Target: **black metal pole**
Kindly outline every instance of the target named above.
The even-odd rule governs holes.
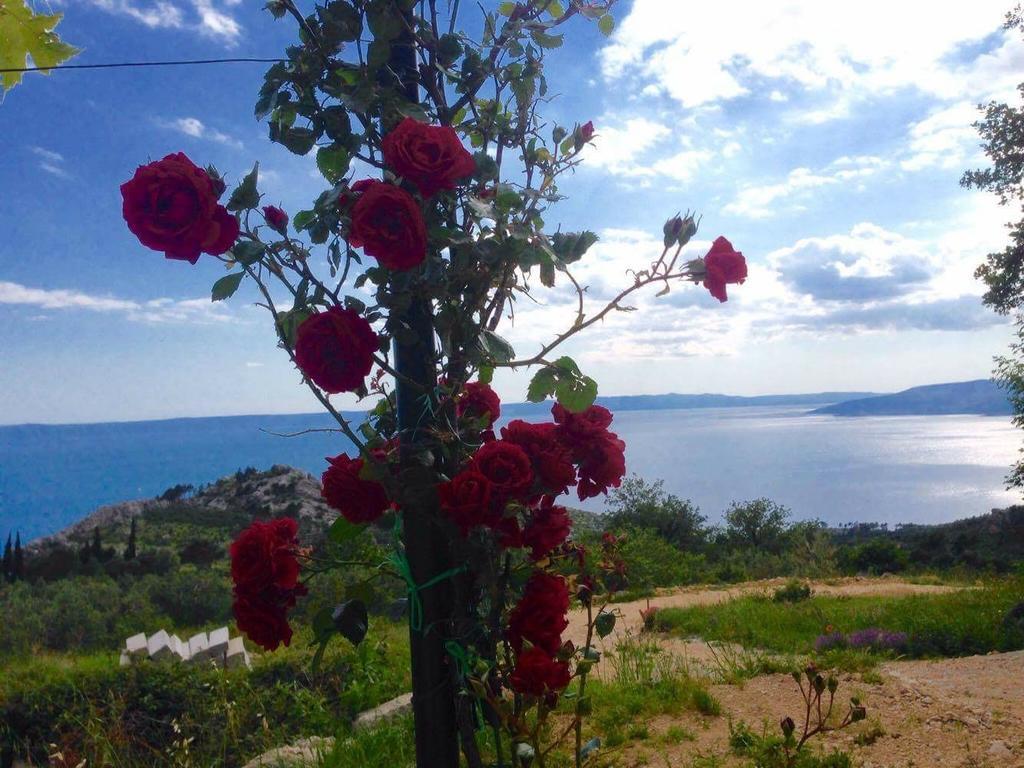
[[[454,615],[454,585],[452,579],[444,579],[419,593],[422,604],[422,627],[410,626],[410,640],[416,756],[417,768],[457,768],[459,764],[458,724],[455,698],[445,645]],[[430,411],[423,393],[432,391],[436,385],[437,373],[431,305],[428,299],[415,297],[399,321],[410,331],[394,341],[395,367],[400,375],[421,385],[420,389],[401,380],[396,383],[397,412],[403,471],[413,468],[414,462],[410,460],[430,423]],[[450,544],[437,523],[436,496],[430,493],[408,494],[416,499],[403,507],[404,543],[412,577],[416,584],[424,584],[453,567]],[[401,81],[406,98],[413,102],[419,101],[415,43],[410,33],[391,41],[390,66]]]

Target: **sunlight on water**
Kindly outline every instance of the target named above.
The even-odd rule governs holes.
[[[667,490],[697,502],[708,517],[716,521],[732,501],[767,496],[790,507],[797,517],[818,518],[833,524],[856,521],[903,522],[940,522],[988,512],[992,508],[1018,502],[1021,494],[1004,491],[1003,478],[1016,458],[1021,439],[1007,417],[946,416],[936,417],[839,417],[810,415],[802,408],[746,408],[655,412],[619,412],[613,425],[626,442],[629,469],[650,479],[664,479]],[[598,501],[587,505],[599,510],[603,505]]]

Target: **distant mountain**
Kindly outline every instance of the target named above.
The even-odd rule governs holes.
[[[847,400],[816,409],[812,413],[844,416],[976,414],[974,415],[1005,415],[1013,413],[1006,394],[992,379],[981,379],[972,381],[921,386],[908,389],[899,393]]]
[[[673,394],[612,396],[598,397],[597,402],[615,412],[623,411],[717,408],[766,406],[819,406],[861,398],[872,397],[876,393],[862,392],[824,392],[805,394],[752,396],[735,396],[716,394]],[[502,412],[511,416],[524,416],[550,411],[551,401],[541,403],[502,403]]]

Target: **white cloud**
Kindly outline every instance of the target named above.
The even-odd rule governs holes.
[[[72,289],[46,289],[34,288],[11,282],[0,281],[0,304],[25,306],[49,310],[82,310],[104,313],[120,313],[130,320],[149,323],[198,323],[203,324],[232,321],[233,317],[223,306],[213,303],[208,299],[175,300],[163,298],[139,302],[134,300],[94,295]]]
[[[190,0],[192,13],[170,0],[152,0],[148,3],[135,0],[57,0],[58,4],[79,2],[88,4],[109,13],[128,17],[152,29],[190,29],[232,45],[236,43],[243,28],[231,14],[215,5],[214,0]],[[238,0],[224,0],[223,6],[234,7],[239,4]]]
[[[765,342],[795,338],[912,331],[973,331],[1007,322],[980,303],[980,287],[971,273],[988,248],[996,247],[1001,236],[998,207],[978,196],[978,204],[965,206],[962,215],[947,221],[918,222],[906,229],[928,229],[933,235],[916,237],[865,221],[827,237],[802,238],[763,257],[739,241],[735,247],[748,251],[749,278],[743,285],[729,287],[729,301],[721,306],[699,284],[675,283],[668,295],[657,297],[660,286],[651,286],[625,300],[636,312],[612,312],[587,332],[585,348],[568,350],[590,365],[622,365],[627,359],[656,360],[677,357],[735,355]],[[571,271],[585,290],[585,315],[590,318],[613,296],[633,282],[632,272],[646,268],[662,253],[661,236],[636,229],[605,229],[600,240]],[[515,325],[503,329],[521,356],[528,356],[574,321],[576,310],[570,286],[563,281],[550,290],[533,285],[536,302],[518,301]],[[877,157],[842,157],[829,166],[834,171],[879,165]],[[710,244],[710,238],[690,242],[681,259],[703,256]]]
[[[48,173],[59,178],[66,179],[72,178],[72,174],[64,167],[64,157],[60,153],[38,146],[30,146],[29,150],[39,158],[38,162],[39,168]]]
[[[209,36],[232,42],[236,41],[242,30],[240,24],[230,15],[216,8],[210,0],[192,0],[200,19],[199,27],[201,32]]]
[[[937,108],[926,118],[911,125],[908,130],[908,156],[900,162],[904,170],[915,171],[930,167],[951,168],[962,168],[966,162],[969,149],[972,145],[977,149],[979,138],[973,123],[981,117],[974,102],[962,101],[949,106]]]
[[[728,1],[698,4],[683,11],[675,0],[636,0],[628,15],[619,24],[611,42],[602,52],[602,70],[607,79],[633,78],[688,107],[717,103],[743,95],[766,92],[772,100],[782,100],[792,91],[836,97],[888,93],[910,88],[945,99],[1000,87],[1015,81],[1024,57],[1024,48],[1011,31],[997,50],[966,66],[956,58],[961,47],[999,30],[1007,7],[1004,0],[988,0],[941,7],[915,2],[894,3],[878,0],[842,4],[797,0],[783,4]],[[825,104],[811,109],[821,120],[847,113],[845,107]]]
[[[643,155],[663,139],[671,135],[670,129],[665,125],[640,117],[631,118],[615,126],[614,119],[606,116],[605,120],[613,124],[606,125],[602,123],[598,128],[592,146],[588,146],[584,151],[587,166],[608,169],[612,174],[628,176],[649,175],[653,172],[637,163],[637,158]]]
[[[240,149],[243,145],[241,141],[231,136],[209,127],[196,117],[184,117],[160,124],[193,138],[211,141]]]
[[[767,218],[778,212],[775,202],[784,198],[790,206],[796,204],[798,194],[820,187],[838,183],[838,179],[833,175],[824,175],[813,172],[807,168],[796,168],[790,172],[785,180],[777,183],[761,185],[747,185],[740,188],[734,200],[723,207],[723,212],[753,218]]]

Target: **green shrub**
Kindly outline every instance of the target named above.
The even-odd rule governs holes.
[[[13,665],[0,683],[0,746],[44,763],[51,743],[95,765],[111,765],[110,754],[118,758],[116,765],[142,765],[165,768],[178,765],[169,745],[188,738],[194,766],[240,766],[260,752],[307,735],[321,735],[347,723],[355,714],[409,690],[409,675],[405,627],[378,622],[368,640],[356,650],[343,640],[329,647],[317,676],[310,672],[312,653],[308,631],[296,635],[290,648],[256,657],[253,669],[221,670],[209,667],[145,661],[122,669],[113,655],[86,657],[69,664],[63,659],[42,658]]]
[[[909,555],[897,542],[887,538],[877,537],[857,546],[844,548],[839,551],[839,563],[841,568],[848,572],[863,572],[876,574],[889,573],[897,573],[906,569],[909,563]]]
[[[628,583],[631,590],[665,587],[694,583],[699,580],[704,572],[704,560],[702,556],[681,551],[651,530],[645,529],[629,530],[619,552],[626,564]]]
[[[791,579],[783,586],[775,590],[773,594],[773,601],[779,603],[796,603],[801,602],[810,598],[812,594],[812,590],[810,585],[795,579]]]

